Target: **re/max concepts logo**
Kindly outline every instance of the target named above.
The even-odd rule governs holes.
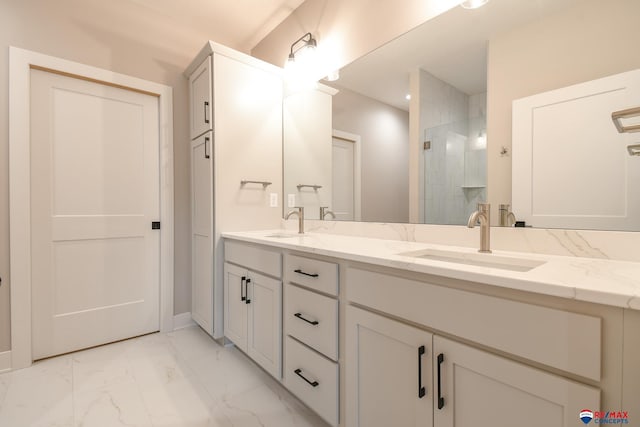
[[[592,411],[588,409],[584,409],[580,411],[579,418],[585,425],[590,423],[592,421],[596,424],[628,424],[629,420],[628,411]]]

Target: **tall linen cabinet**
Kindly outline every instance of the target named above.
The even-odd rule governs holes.
[[[220,232],[278,228],[280,224],[282,193],[282,76],[279,68],[216,43],[208,42],[184,73],[189,78],[191,155],[192,285],[192,318],[206,331],[215,338],[221,338],[224,332],[223,315],[224,248]]]

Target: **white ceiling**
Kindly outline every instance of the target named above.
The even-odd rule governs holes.
[[[160,0],[130,0],[133,2],[150,9],[156,13],[168,16],[174,21],[187,27],[192,26],[196,28],[210,28],[210,39],[241,51],[248,52],[261,40],[297,8],[305,0]]]
[[[377,49],[340,70],[340,80],[331,85],[339,88],[343,87],[408,111],[409,103],[404,97],[409,91],[409,74],[411,69],[420,68],[427,71],[469,95],[486,92],[486,51],[487,41],[494,37],[571,5],[577,4],[581,0],[492,0],[481,9],[471,10],[456,7]]]

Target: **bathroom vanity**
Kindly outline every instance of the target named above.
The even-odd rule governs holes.
[[[271,335],[262,341],[282,345],[282,372],[266,369],[331,425],[351,426],[416,425],[487,425],[498,426],[523,425],[575,426],[581,409],[621,411],[633,409],[640,394],[640,337],[640,267],[637,263],[496,251],[492,254],[478,254],[474,249],[419,243],[315,233],[300,235],[283,231],[224,233],[226,266],[235,266],[265,263],[265,254],[283,257],[282,288],[277,289],[283,293],[282,328],[276,332],[278,313],[272,311]],[[242,289],[242,283],[229,280],[225,285]],[[229,290],[229,294],[241,298],[242,290]],[[250,289],[246,295],[253,300],[260,297]],[[279,282],[277,267],[269,276]],[[246,259],[236,258],[240,248]]]

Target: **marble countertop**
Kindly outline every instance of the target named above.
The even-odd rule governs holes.
[[[640,310],[640,263],[602,259],[534,254],[494,250],[488,257],[506,257],[532,261],[541,261],[545,263],[528,271],[514,271],[497,268],[420,258],[403,254],[409,252],[427,250],[452,251],[474,257],[477,253],[476,249],[414,242],[358,237],[320,233],[309,233],[302,235],[282,230],[264,230],[244,232],[225,232],[221,234],[225,238],[360,262],[463,280],[479,282],[506,288],[583,301]],[[287,237],[267,237],[271,235],[287,235]]]

